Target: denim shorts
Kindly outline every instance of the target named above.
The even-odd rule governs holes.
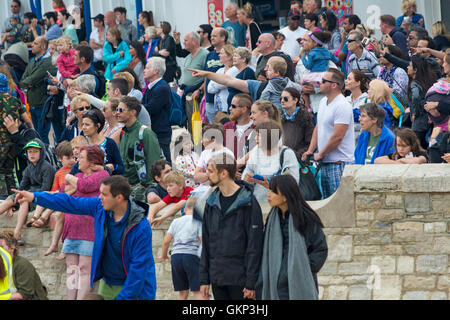
[[[93,241],[79,240],[66,238],[63,245],[62,252],[68,254],[76,254],[86,256],[92,256],[92,254],[94,243]]]
[[[171,256],[172,276],[174,288],[176,292],[188,290],[195,292],[200,290],[199,271],[199,265],[200,259],[198,256],[190,254],[175,254]]]

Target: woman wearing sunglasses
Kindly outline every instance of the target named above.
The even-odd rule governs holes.
[[[90,101],[87,97],[83,96],[76,96],[71,102],[71,110],[75,117],[70,123],[64,130],[61,136],[58,141],[58,143],[65,141],[70,141],[74,138],[81,135],[82,131],[82,118],[85,113],[91,109]]]
[[[282,107],[281,112],[281,120],[284,137],[284,144],[295,152],[298,160],[300,160],[303,154],[309,147],[314,129],[313,120],[313,115],[303,108],[303,101],[298,90],[294,88],[287,88],[282,92],[281,99],[281,103]]]

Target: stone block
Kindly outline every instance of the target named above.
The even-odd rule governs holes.
[[[375,216],[375,211],[373,210],[359,210],[361,211],[357,211],[356,216],[357,221],[363,221],[370,220],[368,221],[374,220]]]
[[[366,209],[377,209],[382,207],[382,198],[381,194],[371,194],[369,195],[363,194],[359,195],[357,195],[355,201],[355,207],[357,210]]]
[[[432,208],[434,212],[440,212],[449,213],[450,211],[450,204],[449,206],[450,200],[448,199],[432,199],[431,204],[432,202]]]
[[[439,276],[438,281],[437,288],[440,290],[449,290],[450,288],[450,277],[447,273],[447,275],[441,276]]]
[[[423,256],[418,256],[416,260],[416,272],[433,273],[444,273],[447,271],[448,263],[448,256],[446,255],[421,255]]]
[[[343,284],[348,285],[367,285],[367,282],[370,276],[368,275],[370,274],[363,274],[361,275],[357,275],[345,276],[342,282]]]
[[[399,255],[403,254],[403,249],[401,245],[385,245],[381,247],[381,254],[388,255]]]
[[[327,237],[328,249],[328,262],[332,262],[351,261],[352,256],[353,240],[353,236],[347,236],[331,235]]]
[[[376,216],[376,220],[381,221],[386,221],[399,220],[404,218],[405,216],[405,211],[402,209],[381,209],[377,211]]]
[[[433,252],[433,248],[434,246],[430,239],[430,241],[428,242],[406,243],[404,246],[405,253],[409,255],[413,255],[428,254],[432,252]]]
[[[369,166],[364,166],[358,170],[354,178],[355,184],[354,188],[356,192],[363,193],[386,192],[396,192],[402,189],[402,177],[408,169],[408,166],[400,165],[379,166],[377,165],[367,165]]]
[[[368,262],[364,262],[360,261],[362,262],[356,262],[340,263],[338,267],[338,274],[341,275],[360,275],[365,274],[367,273],[367,269],[369,265]]]
[[[425,241],[424,234],[424,224],[420,222],[395,222],[393,225],[393,242],[403,242],[407,241],[411,242],[416,241]]]
[[[400,300],[402,288],[400,276],[394,275],[395,276],[380,275],[380,284],[379,288],[375,285],[373,289],[373,300]]]
[[[425,291],[410,291],[403,295],[402,300],[428,300],[429,292]]]
[[[389,222],[375,221],[371,224],[369,229],[372,231],[376,231],[391,232],[392,230],[392,223]]]
[[[427,290],[431,290],[435,288],[436,286],[436,276],[424,276],[408,275],[404,277],[404,281],[403,285],[405,289],[414,289]]]
[[[324,266],[322,268],[319,273],[321,275],[333,275],[337,274],[337,272],[338,264],[336,263],[330,262],[326,262]]]
[[[391,233],[373,232],[369,233],[355,236],[355,240],[354,241],[355,245],[367,245],[390,244],[392,241],[391,237]]]
[[[414,257],[408,256],[399,256],[397,262],[397,273],[400,274],[409,274],[414,273]]]
[[[340,276],[335,275],[329,276],[323,276],[319,274],[318,277],[318,281],[319,285],[325,286],[334,285],[339,285],[344,284],[344,278]]]
[[[426,213],[431,211],[431,207],[430,196],[429,194],[415,194],[411,193],[405,195],[405,207],[407,214],[412,213]]]
[[[323,300],[324,296],[324,287],[320,286],[319,287],[319,294],[318,296],[319,300]]]
[[[354,255],[371,255],[380,254],[381,252],[381,246],[373,245],[369,246],[354,246]]]
[[[447,229],[447,223],[445,222],[435,222],[431,223],[425,223],[424,228],[425,233],[446,233]]]
[[[329,286],[328,289],[328,295],[327,300],[347,300],[348,292],[349,290],[347,286]]]
[[[351,300],[370,300],[371,298],[371,290],[366,286],[362,285],[358,285],[356,286],[350,286],[349,289],[349,294],[348,299]]]
[[[402,195],[398,195],[388,194],[385,199],[385,203],[384,207],[387,208],[397,208],[399,209],[404,208],[404,200]]]
[[[431,295],[429,299],[432,300],[447,300],[447,294],[444,292],[435,292],[431,293]]]
[[[402,181],[403,179],[402,191],[406,193],[417,193],[415,192],[431,193],[435,192],[440,193],[450,191],[450,179],[447,178],[450,176],[450,167],[445,164],[434,164],[430,165],[411,165],[407,166],[408,170],[404,175]]]
[[[395,273],[396,265],[396,261],[395,257],[391,256],[379,256],[377,257],[373,257],[371,260],[371,264],[380,268],[380,272],[383,274],[390,274]]]

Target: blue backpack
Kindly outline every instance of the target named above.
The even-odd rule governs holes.
[[[171,126],[177,126],[184,127],[186,124],[187,119],[182,101],[182,99],[174,90],[170,89],[171,95],[171,106],[169,118],[169,122]],[[155,89],[160,85],[161,81],[155,85],[153,89]],[[163,81],[166,83],[168,82]]]
[[[171,126],[178,126],[182,127],[185,126],[187,119],[182,101],[182,99],[175,91],[171,89],[171,107],[169,121]]]

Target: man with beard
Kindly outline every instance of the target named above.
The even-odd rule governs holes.
[[[202,235],[203,243],[200,265],[200,291],[205,299],[209,299],[211,286],[215,300],[242,300],[255,298],[255,288],[262,254],[263,240],[263,221],[261,209],[253,193],[253,188],[244,181],[234,181],[237,168],[235,159],[227,153],[221,153],[211,158],[207,167],[207,177],[213,187],[217,187],[207,199],[203,219]]]
[[[236,159],[240,159],[246,155],[256,144],[254,130],[255,126],[250,118],[252,102],[251,97],[247,94],[237,94],[232,100],[230,107],[230,119],[232,120],[224,125],[225,131],[225,141],[224,145],[234,153]],[[241,178],[241,172],[238,172],[236,177]]]

